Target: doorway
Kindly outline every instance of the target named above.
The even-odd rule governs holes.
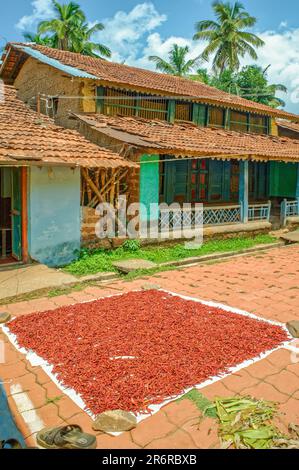
[[[3,168],[0,168],[0,266],[5,264],[23,260],[22,225],[22,173],[23,169],[10,167]]]

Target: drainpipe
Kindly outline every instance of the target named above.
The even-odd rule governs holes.
[[[241,161],[240,162],[240,167],[239,190],[239,203],[241,207],[241,222],[244,223],[248,223],[248,214],[249,210],[248,195],[248,173],[249,164],[248,160],[243,160]]]

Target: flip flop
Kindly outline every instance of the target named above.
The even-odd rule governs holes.
[[[65,426],[53,427],[45,428],[38,432],[36,438],[38,445],[45,448],[50,449],[96,449],[96,437],[90,434],[84,433],[81,427],[77,425],[67,425]]]
[[[15,439],[10,439],[6,440],[1,440],[0,443],[0,449],[22,449],[22,447],[20,443]]]

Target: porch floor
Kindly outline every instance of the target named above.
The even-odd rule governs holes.
[[[41,264],[23,265],[15,265],[8,265],[0,269],[0,299],[3,299],[7,297],[13,297],[17,295],[29,293],[29,292],[45,288],[60,286],[64,284],[78,281],[75,277],[58,270],[49,268],[46,266]]]
[[[256,221],[245,223],[240,223],[224,224],[204,226],[203,229],[203,236],[208,237],[214,235],[235,233],[254,232],[258,232],[264,230],[271,230],[272,226],[271,222],[265,221]],[[185,238],[194,238],[196,235],[195,231],[191,229],[192,230],[184,230]],[[178,233],[179,231],[174,230],[169,233],[169,239],[179,239]],[[161,232],[157,241],[165,239],[163,236],[163,232]]]

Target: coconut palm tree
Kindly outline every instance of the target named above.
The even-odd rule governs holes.
[[[229,2],[217,1],[212,4],[217,21],[207,20],[197,22],[195,26],[196,32],[193,38],[195,40],[206,40],[208,43],[202,54],[202,58],[207,60],[214,54],[213,64],[213,68],[216,73],[221,73],[226,69],[233,71],[238,71],[240,66],[240,59],[247,54],[253,59],[257,60],[257,54],[255,49],[264,45],[264,42],[256,35],[247,31],[247,28],[251,28],[256,24],[257,19],[246,12],[243,4],[237,1],[233,4]]]
[[[42,36],[47,33],[52,33],[51,38],[53,42],[53,47],[74,52],[79,52],[88,55],[97,56],[96,51],[100,52],[101,55],[108,57],[111,55],[109,48],[101,44],[90,41],[91,36],[96,32],[104,29],[103,24],[99,23],[90,28],[87,23],[86,17],[79,4],[72,1],[66,4],[59,4],[56,0],[52,0],[55,17],[53,19],[40,22],[38,26],[38,35]]]
[[[155,63],[156,69],[168,74],[179,76],[188,76],[194,67],[200,63],[201,59],[199,56],[192,59],[187,60],[187,56],[190,51],[189,46],[182,47],[174,43],[168,54],[169,61],[167,61],[158,56],[149,56],[149,60]]]
[[[41,36],[41,35],[37,33],[26,32],[22,34],[24,35],[23,36],[26,41],[26,42],[30,42],[33,43],[50,47],[53,47],[54,43],[53,38],[48,36]]]
[[[275,94],[279,92],[287,93],[287,88],[282,84],[272,84],[268,82],[267,73],[270,66],[268,66],[264,71],[263,68],[257,65],[245,66],[237,76],[237,83],[240,91],[240,95],[250,100],[258,102],[276,108],[280,106],[285,107],[285,101]]]
[[[91,39],[95,33],[104,29],[104,25],[101,23],[97,23],[91,27],[86,23],[82,23],[79,28],[78,33],[74,41],[72,46],[73,52],[77,52],[86,55],[94,57],[104,56],[105,57],[110,57],[111,53],[110,49],[106,46],[102,44],[93,42]]]

